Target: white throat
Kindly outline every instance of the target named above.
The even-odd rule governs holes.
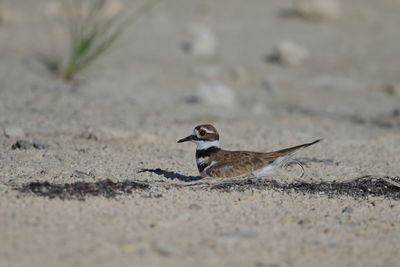
[[[205,150],[211,147],[215,147],[220,148],[220,144],[218,140],[212,141],[207,141],[197,140],[193,142],[197,145],[197,150]]]

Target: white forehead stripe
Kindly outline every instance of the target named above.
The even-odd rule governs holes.
[[[208,133],[213,133],[215,132],[206,128],[200,128],[203,130],[207,132]]]
[[[200,128],[200,130],[203,130],[207,133],[215,133],[215,132],[206,128]],[[198,131],[199,130],[194,129],[193,132],[194,135],[197,135]]]

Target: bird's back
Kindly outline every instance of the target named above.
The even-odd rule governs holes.
[[[266,153],[246,151],[235,151],[219,150],[218,152],[211,154],[209,160],[212,165],[207,170],[207,175],[213,177],[233,177],[242,175],[248,173],[252,172],[263,167],[268,164],[272,163],[276,158],[275,156],[270,153]]]
[[[315,142],[300,145],[276,151],[263,153],[264,152],[240,151],[231,151],[219,149],[209,154],[208,161],[208,165],[203,174],[212,177],[233,177],[257,171],[269,166],[276,168],[280,167],[286,159],[295,152],[319,142],[320,140],[313,141]]]

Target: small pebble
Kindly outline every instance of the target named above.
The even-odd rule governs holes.
[[[274,83],[271,81],[267,79],[266,79],[261,82],[261,85],[267,92],[271,92],[276,91],[276,87]]]
[[[298,0],[294,2],[292,13],[297,16],[309,20],[333,19],[334,19],[339,17],[341,12],[340,3],[338,0]]]
[[[73,178],[84,179],[90,178],[94,178],[96,176],[91,172],[87,173],[82,171],[76,170],[72,173],[71,177]]]
[[[225,84],[218,82],[212,82],[208,83],[201,83],[198,87],[196,91],[196,96],[199,102],[203,103],[207,105],[221,107],[230,108],[234,107],[237,103],[236,94],[232,88]]]
[[[4,129],[4,135],[9,138],[21,138],[25,137],[25,133],[23,129],[19,127],[17,127],[9,126]]]
[[[189,205],[189,209],[194,210],[200,210],[202,207],[199,205],[194,203]]]
[[[124,253],[129,254],[135,253],[139,249],[138,245],[133,243],[128,243],[130,244],[124,244],[121,248]]]
[[[308,50],[294,43],[287,41],[283,41],[275,47],[271,54],[268,56],[267,60],[270,62],[275,62],[285,66],[295,66],[299,65],[305,60],[308,58],[309,54]]]
[[[154,247],[155,251],[164,256],[169,256],[175,254],[177,254],[177,249],[171,245],[162,241],[156,241],[154,245]]]
[[[400,84],[398,85],[393,84],[389,84],[385,86],[384,85],[383,91],[388,94],[390,95],[399,96],[400,96]]]
[[[225,237],[242,238],[256,238],[258,235],[258,233],[254,231],[248,230],[250,231],[240,230],[235,230],[237,231],[226,232],[222,235]]]
[[[190,41],[184,43],[182,47],[184,51],[191,54],[200,57],[215,56],[218,44],[217,39],[214,33],[210,28],[205,25],[195,25],[191,27],[190,32],[191,36],[192,36]]]
[[[11,148],[14,150],[18,149],[22,149],[24,150],[33,148],[41,150],[46,149],[47,149],[47,145],[44,145],[39,143],[26,141],[27,140],[18,140],[17,142],[13,144]]]
[[[353,208],[352,208],[348,206],[346,206],[342,211],[342,213],[352,213],[353,212]]]

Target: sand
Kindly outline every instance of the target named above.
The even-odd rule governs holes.
[[[72,84],[57,79],[38,61],[38,55],[63,48],[62,27],[49,10],[49,1],[6,0],[1,3],[3,18],[0,31],[0,266],[201,266],[400,266],[400,205],[395,186],[382,184],[383,195],[327,193],[266,186],[265,181],[244,180],[239,186],[216,180],[212,185],[187,186],[199,178],[194,158],[194,144],[176,144],[177,140],[189,134],[197,124],[212,123],[220,132],[222,146],[227,149],[269,151],[325,138],[322,142],[296,155],[305,167],[305,175],[300,177],[301,169],[295,164],[268,179],[284,185],[342,182],[362,177],[374,182],[382,178],[397,180],[400,174],[400,107],[399,42],[400,2],[391,0],[364,0],[342,1],[339,17],[311,20],[288,14],[292,1],[245,1],[235,0],[207,1],[181,0],[163,1],[129,28],[113,47]],[[131,188],[119,190],[116,195],[103,195],[104,186],[96,193],[77,198],[46,197],[47,189],[17,191],[25,186],[38,182],[58,186],[77,182],[89,186],[108,180],[112,183],[126,181],[144,184],[149,188]],[[276,45],[287,40],[307,50],[309,55],[290,67],[266,60]],[[191,29],[197,25],[208,28],[213,36],[199,37],[207,39],[196,53],[181,48],[193,39]],[[206,87],[221,88],[221,105],[200,94]],[[21,146],[15,145],[18,140],[27,141]],[[385,196],[385,189],[395,193]],[[206,38],[215,38],[215,44]]]

